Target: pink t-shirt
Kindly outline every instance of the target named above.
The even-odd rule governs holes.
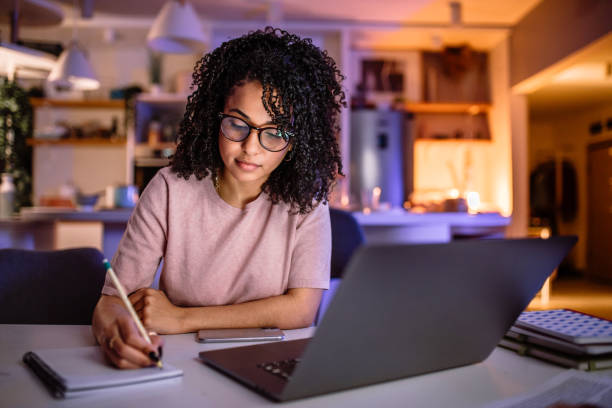
[[[199,181],[194,175],[188,180],[179,177],[168,167],[160,170],[146,187],[131,217],[111,264],[128,293],[151,285],[162,257],[164,261],[159,286],[174,304],[180,306],[202,306],[234,304],[284,294],[288,288],[328,288],[331,252],[331,232],[328,206],[320,204],[306,215],[290,214],[288,205],[284,203],[272,204],[264,192],[243,210],[231,206],[219,197],[209,177]],[[108,275],[102,293],[111,295],[117,294]]]

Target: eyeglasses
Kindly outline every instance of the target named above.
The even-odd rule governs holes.
[[[276,127],[267,127],[259,128],[252,126],[240,118],[220,112],[219,117],[221,120],[221,132],[226,139],[236,142],[240,142],[246,139],[253,129],[257,131],[258,139],[261,146],[268,151],[275,152],[281,151],[286,148],[292,135],[289,131],[282,131]]]

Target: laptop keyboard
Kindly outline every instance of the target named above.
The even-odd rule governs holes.
[[[271,374],[281,378],[285,380],[289,379],[300,360],[299,358],[293,358],[295,359],[290,359],[257,364],[257,368],[258,367],[266,371]]]

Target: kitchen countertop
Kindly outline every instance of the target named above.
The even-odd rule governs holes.
[[[97,221],[107,223],[127,223],[132,212],[132,208],[120,209],[91,210],[87,211],[67,208],[39,207],[28,207],[23,208],[19,216],[13,220],[24,221],[54,221],[58,220],[67,221]]]
[[[511,217],[505,217],[498,213],[469,214],[460,212],[446,213],[413,213],[401,210],[391,210],[368,213],[358,212],[352,213],[360,224],[365,227],[394,227],[439,224],[444,224],[454,227],[505,227],[510,223]],[[132,211],[130,208],[120,209],[109,209],[88,211],[66,208],[40,207],[23,208],[19,216],[6,221],[10,222],[39,221],[49,221],[60,220],[113,222],[124,223],[128,221]]]
[[[353,214],[361,226],[404,226],[430,224],[447,224],[456,227],[475,227],[479,226],[494,227],[505,227],[510,223],[511,217],[505,217],[498,213],[493,213],[471,214],[462,212],[413,213],[401,210],[372,212],[368,214],[361,212],[353,212]]]

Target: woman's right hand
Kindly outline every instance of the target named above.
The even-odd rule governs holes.
[[[148,343],[140,334],[134,321],[123,305],[120,299],[112,296],[102,296],[95,309],[92,325],[94,335],[108,359],[119,368],[126,369],[139,368],[153,365],[157,362],[156,358],[161,356],[163,341],[161,337],[156,335],[150,336],[152,344]]]

